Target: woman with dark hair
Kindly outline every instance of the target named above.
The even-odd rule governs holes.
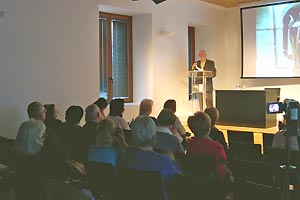
[[[175,124],[175,128],[172,132],[173,135],[177,137],[180,142],[181,142],[184,147],[186,147],[186,131],[184,127],[177,116],[176,117]],[[168,99],[164,104],[163,108],[171,110],[175,115],[176,112],[176,101],[173,99]]]
[[[106,117],[104,111],[107,107],[108,105],[108,103],[106,99],[102,97],[100,98],[96,101],[93,103],[95,104],[99,107],[101,115],[102,115],[102,119],[104,119]]]
[[[58,118],[57,120],[58,115],[58,111],[55,105],[56,104],[45,104],[44,106],[46,110],[46,118],[44,122],[46,126],[47,130],[50,130],[56,133],[58,132],[61,127],[62,123]]]
[[[130,128],[127,122],[121,117],[124,115],[122,115],[125,109],[124,108],[124,100],[122,99],[113,99],[110,103],[110,110],[108,118],[114,121],[117,127],[118,127],[124,130],[130,130]]]

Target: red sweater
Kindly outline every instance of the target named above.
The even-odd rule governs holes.
[[[226,175],[225,169],[224,167],[224,163],[226,163],[226,154],[221,144],[217,142],[207,138],[193,138],[188,142],[187,153],[188,154],[195,155],[210,156],[214,157],[216,164],[216,175],[218,179],[219,180],[223,181]]]

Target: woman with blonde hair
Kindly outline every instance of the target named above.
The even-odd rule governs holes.
[[[152,117],[149,115],[152,113],[153,101],[154,100],[148,99],[143,99],[140,104],[139,111],[139,116],[141,116],[145,115],[151,117],[152,120],[154,121],[157,126],[157,119],[154,117]]]
[[[96,139],[96,145],[95,145],[90,148],[89,155],[89,160],[99,162],[112,164],[114,168],[116,167],[117,163],[121,160],[122,156],[124,153],[127,146],[122,129],[118,128],[115,124],[113,120],[109,119],[103,119],[103,120],[99,122]]]

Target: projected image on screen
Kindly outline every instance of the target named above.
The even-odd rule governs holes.
[[[242,46],[243,54],[242,77],[245,78],[280,77],[300,77],[300,2],[287,2],[283,3],[256,7],[241,8],[242,34]]]

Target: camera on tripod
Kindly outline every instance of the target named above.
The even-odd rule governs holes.
[[[290,135],[299,135],[299,127],[298,127],[300,119],[300,105],[298,101],[291,99],[286,99],[282,102],[277,102],[267,103],[267,109],[266,107],[267,114],[271,114],[284,113],[284,117],[286,121],[286,132]]]

